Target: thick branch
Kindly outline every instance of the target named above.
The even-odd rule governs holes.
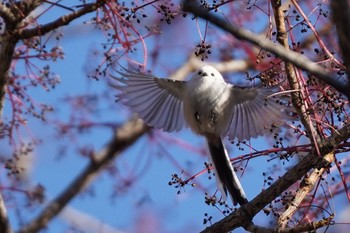
[[[347,71],[347,74],[349,78],[350,76],[350,43],[349,45],[350,37],[350,8],[348,0],[332,0],[331,3],[331,7],[333,14],[333,19],[336,26],[341,50]],[[349,84],[347,88],[350,88]]]
[[[279,57],[284,60],[292,63],[297,67],[310,73],[314,75],[344,94],[350,99],[350,89],[343,83],[338,81],[333,77],[328,72],[318,65],[308,59],[304,56],[296,52],[287,50],[282,46],[278,45],[267,39],[263,36],[257,35],[248,30],[238,27],[232,24],[228,23],[226,19],[223,19],[211,13],[206,10],[195,0],[182,1],[183,6],[183,10],[192,13],[196,16],[207,20],[222,29],[230,33],[234,36],[238,38],[249,42],[261,48],[271,52]]]
[[[251,201],[215,224],[202,231],[202,233],[207,233],[226,232],[242,226],[248,228],[251,224],[251,219],[267,205],[273,201],[278,196],[284,191],[300,179],[310,170],[314,168],[320,169],[328,166],[331,164],[324,158],[329,158],[333,153],[334,149],[343,141],[350,138],[350,124],[349,123],[325,141],[320,147],[321,152],[324,157],[320,157],[315,153],[310,153],[295,166],[288,171],[267,189],[263,191]]]
[[[58,28],[62,26],[68,25],[70,23],[74,20],[86,14],[94,11],[104,4],[104,1],[97,1],[96,3],[86,4],[84,7],[77,11],[60,17],[57,19],[49,23],[42,25],[40,25],[34,28],[26,29],[20,29],[13,31],[12,36],[18,39],[26,39],[31,38],[35,36],[40,36],[52,31],[53,30]]]
[[[143,122],[143,121],[137,118],[133,118],[117,130],[114,136],[105,148],[98,153],[92,155],[91,161],[78,177],[55,199],[49,203],[39,216],[28,225],[17,231],[20,233],[34,233],[45,227],[49,221],[59,213],[66,205],[73,198],[87,186],[105,166],[119,155],[124,150],[131,145],[149,129]]]
[[[334,216],[335,215],[332,215],[319,221],[313,222],[312,222],[305,224],[298,225],[294,227],[280,230],[281,229],[266,228],[260,227],[253,224],[247,227],[246,230],[250,232],[259,233],[291,233],[310,232],[314,232],[318,229],[323,227],[328,226],[332,223]]]
[[[2,194],[0,192],[0,232],[3,233],[10,233],[12,232],[8,219],[6,207],[4,202]]]
[[[319,169],[314,169],[311,173],[311,174],[304,178],[300,185],[300,186],[297,190],[295,195],[291,202],[291,203],[288,204],[288,208],[279,216],[278,222],[277,224],[279,229],[282,231],[286,228],[287,224],[291,218],[291,217],[298,208],[304,199],[306,195],[308,195],[310,191],[312,191],[315,185],[325,171],[327,169],[323,167]],[[334,162],[334,153],[330,153],[325,156],[324,157],[326,161],[330,164]]]
[[[6,28],[9,30],[11,30],[15,29],[18,24],[19,23],[25,18],[43,2],[40,0],[23,0],[21,1],[17,1],[9,5],[9,9],[10,9],[12,13],[15,17],[14,21],[10,22],[12,23],[7,22]]]
[[[314,144],[315,148],[319,149],[318,148],[318,143],[320,142],[320,138],[318,133],[311,122],[310,116],[307,110],[307,102],[308,98],[304,97],[304,88],[302,84],[298,79],[293,65],[289,62],[285,62],[285,68],[288,81],[292,90],[300,90],[299,92],[295,92],[291,93],[292,101],[294,106],[298,113],[300,119],[305,128],[307,133]],[[305,176],[302,184],[305,184],[297,190],[296,194],[289,206],[280,216],[278,220],[278,228],[281,230],[285,229],[289,220],[294,212],[296,211],[299,205],[304,199],[307,194],[311,191],[319,177],[323,174],[324,168],[316,169],[311,173],[310,178],[308,185],[306,185],[306,178]],[[286,29],[284,15],[284,11],[281,6],[280,1],[276,0],[272,0],[271,3],[274,12],[274,16],[276,24],[277,32],[277,40],[287,51],[289,48],[288,35]],[[332,163],[334,158],[334,153],[329,153],[325,159],[330,163]]]
[[[8,71],[10,67],[12,61],[13,55],[17,41],[16,41],[12,39],[8,36],[6,35],[2,35],[4,36],[0,36],[0,88],[0,118],[2,115],[4,105],[6,90],[6,88],[8,80]]]
[[[38,217],[29,224],[18,231],[20,233],[34,233],[45,227],[51,219],[55,217],[66,205],[71,200],[88,185],[90,184],[92,180],[106,165],[112,161],[124,150],[129,147],[140,137],[150,129],[150,128],[143,123],[143,121],[137,118],[133,118],[123,126],[118,129],[117,130],[115,135],[103,150],[93,155],[90,163],[72,183],[57,197],[50,203],[47,206]],[[169,78],[183,80],[192,69],[197,69],[201,64],[196,62],[194,57],[188,60],[179,70],[183,72],[177,72]],[[222,64],[218,63],[213,64],[222,68],[226,72],[229,70],[227,65],[231,65],[231,71],[237,69],[237,66],[234,66],[235,62],[226,62]],[[244,66],[240,61],[238,67]]]
[[[4,105],[6,90],[8,79],[8,71],[10,67],[12,60],[14,52],[18,39],[12,37],[11,34],[12,30],[18,26],[18,23],[37,7],[41,4],[41,0],[27,0],[25,1],[18,1],[7,6],[4,4],[0,4],[0,16],[4,19],[5,23],[5,32],[0,37],[0,99],[0,117],[1,117]]]
[[[13,24],[11,23],[15,22],[16,18],[15,16],[8,7],[4,4],[0,4],[0,17],[2,17],[2,18],[5,22],[5,24]]]
[[[304,88],[302,84],[298,79],[296,75],[295,69],[292,63],[288,62],[285,62],[285,69],[287,77],[291,90],[300,90],[291,93],[292,101],[293,105],[297,111],[300,119],[306,130],[307,134],[314,143],[316,147],[320,139],[317,132],[311,122],[310,116],[308,113],[308,109],[306,105],[307,99],[303,94],[304,92]],[[274,12],[274,16],[276,24],[277,34],[277,41],[284,47],[287,52],[291,51],[289,48],[288,36],[285,24],[284,13],[284,9],[282,8],[279,0],[272,0],[271,3]]]

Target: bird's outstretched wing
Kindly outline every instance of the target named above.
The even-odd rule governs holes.
[[[123,92],[122,97],[126,102],[124,103],[128,106],[135,112],[149,125],[168,132],[177,131],[181,130],[185,125],[183,109],[183,102],[181,96],[185,83],[185,81],[178,81],[170,79],[162,79],[133,70],[124,69],[124,72],[118,72],[122,77],[111,76],[123,85],[117,85],[117,88]]]
[[[274,125],[281,125],[288,116],[286,113],[286,106],[282,105],[274,98],[270,97],[272,94],[276,93],[276,88],[264,88],[260,87],[254,88],[241,88],[230,85],[231,87],[226,91],[230,91],[229,99],[224,109],[224,113],[226,117],[225,122],[223,122],[220,132],[221,136],[229,136],[229,139],[233,139],[237,137],[240,140],[254,138],[263,134]]]

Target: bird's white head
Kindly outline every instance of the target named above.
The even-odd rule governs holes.
[[[205,77],[210,78],[221,80],[223,80],[223,78],[219,71],[212,66],[208,65],[206,65],[201,67],[195,71],[192,77],[192,79],[201,79]]]

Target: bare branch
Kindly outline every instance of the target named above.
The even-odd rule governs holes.
[[[223,219],[202,231],[202,233],[227,232],[241,226],[247,228],[248,228],[251,223],[251,219],[267,205],[273,201],[278,196],[284,191],[300,179],[310,170],[314,168],[317,169],[327,168],[333,160],[333,152],[340,143],[350,137],[350,124],[347,124],[336,133],[320,144],[320,149],[323,156],[321,157],[313,152],[310,153],[306,156],[296,165],[287,172],[267,189],[263,191],[251,201]]]
[[[0,232],[5,233],[10,233],[12,232],[8,219],[6,207],[4,202],[2,194],[0,192]]]
[[[239,39],[245,40],[261,48],[271,52],[283,59],[292,63],[297,67],[310,73],[314,75],[344,94],[350,99],[350,89],[348,88],[348,84],[344,86],[344,83],[339,82],[331,75],[325,70],[318,65],[308,59],[304,56],[296,52],[289,50],[287,50],[282,46],[276,44],[262,36],[255,34],[248,30],[241,28],[229,23],[225,20],[211,13],[206,10],[195,0],[190,0],[186,1],[182,1],[183,6],[183,10],[192,13],[196,16],[207,20],[222,29],[230,33]]]
[[[4,4],[0,4],[0,18],[1,16],[4,20],[6,24],[12,24],[16,19],[15,15],[11,12],[9,8]]]
[[[346,0],[332,0],[331,2],[331,6],[333,14],[333,19],[337,29],[338,39],[339,37],[339,42],[343,57],[347,71],[348,76],[350,76],[350,47],[349,43],[350,39],[350,9],[349,2]],[[349,84],[347,88],[350,88]]]
[[[13,29],[17,26],[18,23],[26,17],[42,3],[42,1],[40,0],[22,0],[24,1],[19,1],[15,2],[9,6],[10,9],[12,13],[15,17],[15,20],[10,24],[6,24],[7,28],[12,30]]]
[[[13,55],[15,47],[17,43],[17,41],[12,39],[7,35],[2,35],[4,36],[0,36],[0,66],[0,116],[2,116],[3,109],[5,98],[7,82],[8,82],[8,70],[9,70]]]
[[[40,36],[45,34],[49,32],[62,26],[68,25],[70,23],[74,20],[86,14],[94,11],[100,7],[106,2],[104,1],[97,1],[94,3],[84,5],[84,7],[77,11],[66,15],[64,15],[53,21],[49,23],[42,25],[40,25],[34,28],[26,29],[19,29],[12,32],[12,36],[15,38],[20,39],[27,39],[36,36]]]
[[[114,137],[111,140],[104,149],[97,153],[93,154],[90,162],[87,166],[75,180],[56,198],[48,204],[46,208],[42,211],[40,215],[29,224],[18,231],[20,233],[34,233],[45,227],[51,219],[55,217],[66,205],[70,201],[89,184],[92,180],[107,164],[115,159],[124,150],[131,145],[146,132],[150,129],[143,122],[143,121],[137,118],[133,118],[116,130]]]
[[[322,219],[322,220],[305,224],[300,225],[290,228],[279,230],[281,229],[274,229],[257,226],[253,224],[250,225],[246,228],[245,229],[250,232],[259,233],[289,233],[308,232],[312,232],[320,228],[331,225],[334,217],[334,215],[332,215],[327,218]]]
[[[304,177],[303,181],[301,182],[300,186],[297,190],[295,195],[291,202],[291,203],[288,204],[288,207],[279,217],[277,225],[280,230],[284,230],[291,217],[298,208],[301,203],[311,190],[312,191],[315,186],[315,185],[324,172],[325,172],[326,168],[319,168],[321,169],[316,169],[312,171],[310,175]],[[330,153],[325,156],[325,158],[329,163],[333,163],[334,161],[334,154]]]
[[[320,140],[318,132],[315,129],[311,122],[310,115],[308,112],[307,99],[304,95],[304,88],[302,84],[298,79],[296,75],[295,69],[292,63],[288,62],[285,62],[285,67],[286,73],[289,83],[291,90],[299,90],[301,91],[292,92],[291,94],[293,105],[297,111],[300,119],[304,126],[307,132],[307,134],[310,138],[317,150],[317,145]],[[274,12],[274,16],[276,24],[277,32],[277,40],[285,49],[288,53],[290,51],[289,48],[288,36],[286,28],[284,21],[284,10],[281,6],[281,2],[277,0],[273,0],[271,3]]]
[[[11,32],[23,18],[24,18],[33,10],[41,4],[41,0],[29,0],[25,1],[19,1],[7,6],[3,4],[0,4],[0,16],[5,20],[6,26],[6,33],[0,36],[0,83],[0,117],[2,114],[3,109],[8,79],[8,72],[13,56],[15,47],[18,41],[18,39],[12,37]]]

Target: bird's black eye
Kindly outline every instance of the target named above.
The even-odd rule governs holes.
[[[211,73],[211,76],[215,76],[214,73]]]
[[[201,75],[203,73],[200,71],[199,70],[198,75]]]

